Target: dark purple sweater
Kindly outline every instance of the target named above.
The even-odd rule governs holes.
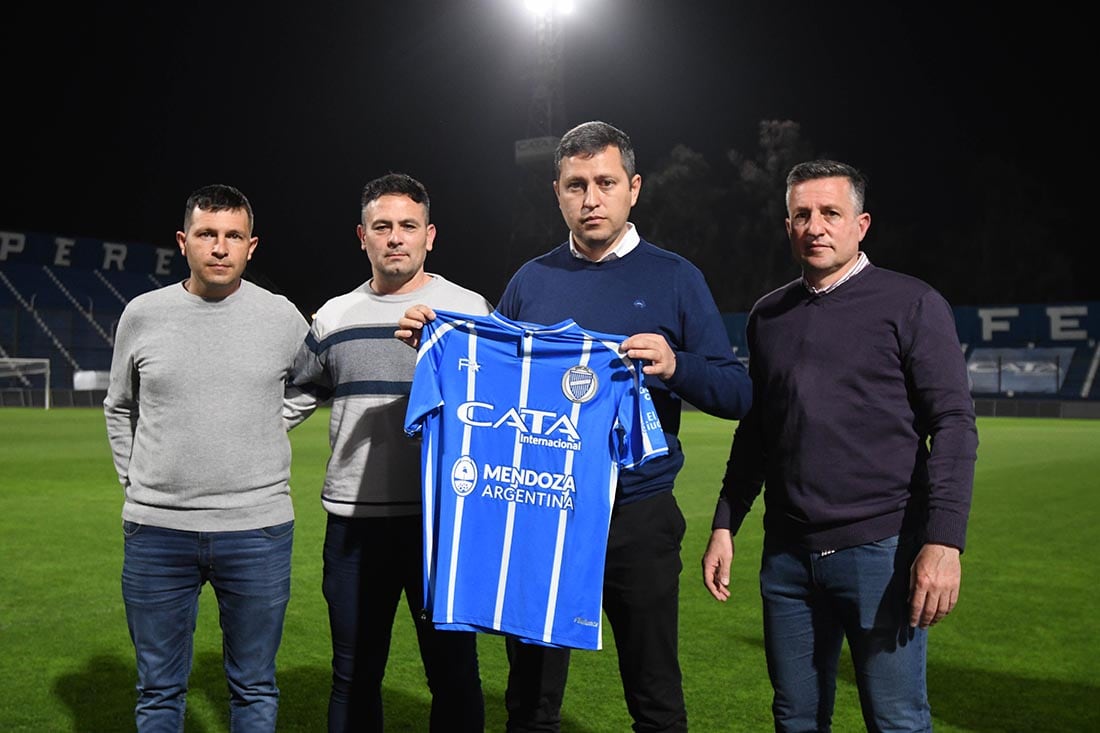
[[[766,541],[797,545],[817,552],[860,545],[912,530],[924,541],[964,548],[978,442],[973,404],[952,310],[942,296],[919,279],[870,265],[828,295],[812,295],[798,279],[758,300],[750,313],[747,330],[753,391],[752,408],[736,430],[713,526],[737,531],[764,485]]]

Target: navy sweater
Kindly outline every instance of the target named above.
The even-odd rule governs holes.
[[[736,430],[713,528],[727,527],[736,532],[764,484],[766,542],[794,543],[812,551],[841,549],[913,530],[925,541],[964,548],[976,456],[977,434],[965,363],[950,306],[933,288],[914,278],[870,265],[831,293],[816,297],[797,280],[761,298],[750,312],[747,330],[754,395],[752,409]]]
[[[751,387],[745,367],[733,356],[728,334],[702,274],[689,260],[644,241],[624,257],[598,264],[571,256],[568,242],[524,264],[509,282],[496,309],[511,320],[550,325],[570,318],[586,329],[627,336],[645,332],[664,335],[677,357],[676,373],[666,382],[651,376],[646,379],[669,446],[669,454],[621,474],[617,503],[627,503],[671,489],[685,458],[677,437],[680,423],[681,399],[710,414],[731,420],[743,417],[751,402]]]

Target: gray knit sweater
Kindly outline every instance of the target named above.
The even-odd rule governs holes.
[[[289,486],[291,455],[283,410],[293,411],[292,403],[284,403],[286,382],[295,354],[309,327],[292,303],[245,280],[234,294],[220,300],[207,300],[189,293],[180,282],[136,297],[126,307],[117,327],[108,393],[104,403],[107,431],[119,480],[125,488],[123,519],[145,524],[190,531],[230,531],[263,527],[294,519]]]

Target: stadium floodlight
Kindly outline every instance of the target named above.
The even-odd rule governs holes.
[[[575,0],[524,0],[524,5],[534,19],[534,47],[536,54],[534,61],[526,135],[515,143],[515,160],[521,166],[544,167],[553,157],[564,120],[564,100],[562,16],[570,14],[575,8]]]
[[[564,15],[571,13],[575,7],[575,3],[571,0],[525,0],[523,5],[531,12],[537,16],[546,16],[555,14]]]

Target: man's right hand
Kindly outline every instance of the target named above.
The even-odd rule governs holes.
[[[419,349],[423,326],[435,318],[435,312],[426,305],[418,304],[408,308],[398,322],[398,328],[394,333],[395,337],[415,349]]]

